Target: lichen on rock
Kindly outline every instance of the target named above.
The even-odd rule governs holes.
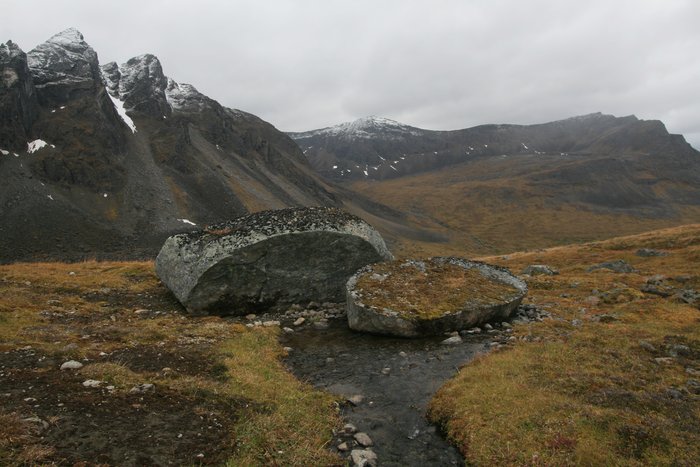
[[[409,337],[437,334],[464,329],[492,320],[507,318],[518,305],[527,291],[526,284],[506,269],[479,262],[450,257],[436,257],[426,261],[406,260],[366,266],[348,280],[347,293],[348,321],[351,328],[360,331]]]
[[[244,315],[253,311],[283,308],[295,303],[341,301],[344,297],[344,286],[348,278],[358,269],[368,264],[393,258],[380,234],[371,226],[359,218],[336,208],[316,207],[264,211],[168,238],[156,259],[156,270],[158,275],[191,314],[207,314]]]

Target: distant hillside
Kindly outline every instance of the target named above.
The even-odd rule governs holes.
[[[442,243],[414,241],[399,242],[397,253],[442,254],[447,251],[456,254],[486,254],[600,239],[658,228],[700,221],[700,154],[679,135],[669,135],[662,122],[640,120],[633,116],[619,118],[599,113],[536,125],[485,125],[457,131],[434,131],[419,129],[381,118],[367,118],[325,129],[290,134],[300,145],[310,163],[324,176],[405,214],[413,223],[443,239]]]
[[[484,125],[456,131],[434,131],[411,127],[385,118],[369,117],[323,129],[289,134],[299,144],[310,163],[317,171],[329,179],[346,180],[395,178],[427,171],[480,158],[529,155],[572,157],[596,155],[661,155],[667,158],[685,158],[699,155],[681,136],[668,134],[662,122],[640,120],[633,116],[619,118],[599,113],[536,125]]]
[[[693,155],[668,160],[661,156],[606,156],[521,155],[516,157],[478,158],[438,170],[384,181],[356,181],[349,185],[351,189],[405,213],[415,225],[430,230],[446,239],[442,245],[429,242],[405,242],[395,249],[397,253],[443,254],[447,252],[464,255],[504,253],[510,251],[603,239],[611,236],[637,233],[647,230],[700,221],[700,158]]]

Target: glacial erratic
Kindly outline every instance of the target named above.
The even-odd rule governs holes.
[[[191,314],[245,315],[252,311],[283,309],[292,304],[343,301],[347,279],[360,268],[371,263],[393,259],[381,236],[372,226],[359,218],[336,208],[316,207],[312,208],[294,208],[260,212],[208,227],[202,230],[176,235],[167,239],[156,260],[156,271],[159,277]]]
[[[401,260],[366,266],[349,279],[347,285],[347,314],[349,327],[357,331],[406,337],[417,337],[467,329],[486,322],[507,319],[518,306],[527,292],[527,284],[504,268],[479,262],[452,257],[436,257],[426,260]]]

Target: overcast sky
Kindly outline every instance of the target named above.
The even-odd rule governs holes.
[[[224,105],[252,112],[285,131],[310,130],[370,115],[382,116],[427,129],[458,129],[485,123],[538,123],[599,111],[620,116],[634,114],[643,119],[661,119],[673,133],[682,133],[698,149],[700,143],[700,0],[422,0],[308,0],[222,1],[137,0],[104,1],[92,0],[0,0],[3,42],[11,38],[27,51],[60,30],[76,26],[98,53],[102,64],[112,61],[122,63],[133,56],[148,52],[159,56],[166,74],[179,82],[189,83]]]

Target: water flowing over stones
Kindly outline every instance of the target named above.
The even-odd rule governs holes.
[[[368,264],[393,258],[380,234],[371,226],[359,218],[337,209],[319,208],[297,208],[260,212],[190,233],[176,235],[167,239],[156,260],[156,273],[191,314],[244,315],[256,310],[281,309],[296,303],[340,301],[344,298],[344,287],[347,280],[355,271]]]

